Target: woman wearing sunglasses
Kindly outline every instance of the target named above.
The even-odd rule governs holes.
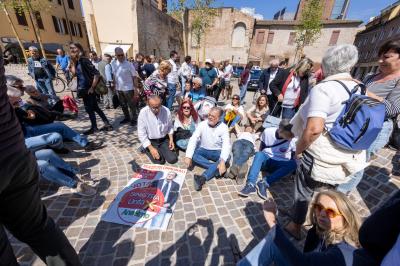
[[[239,123],[245,116],[245,113],[243,105],[241,105],[239,95],[233,95],[232,99],[232,103],[225,106],[225,111],[224,122],[229,126],[230,130],[234,129],[235,124]]]
[[[276,220],[276,204],[271,200],[265,201],[263,208],[265,218],[270,229],[266,237],[244,258],[237,265],[270,265],[273,261],[276,266],[285,265],[322,265],[326,266],[331,265],[339,266],[344,265],[348,266],[352,265],[353,259],[353,251],[359,246],[358,233],[361,224],[361,220],[356,209],[353,205],[343,193],[332,190],[326,190],[316,195],[310,206],[309,217],[312,227],[308,232],[303,252],[297,249],[287,237]]]
[[[196,128],[199,122],[199,118],[197,113],[190,99],[185,99],[181,104],[179,109],[177,113],[177,116],[174,122],[174,139],[178,148],[186,152],[187,145],[189,140]]]

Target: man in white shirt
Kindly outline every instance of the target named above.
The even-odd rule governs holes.
[[[191,60],[191,56],[186,56],[178,72],[181,82],[181,88],[185,88],[186,81],[191,81],[192,79],[192,69]]]
[[[297,141],[291,131],[292,126],[289,122],[289,120],[283,119],[279,125],[279,128],[269,128],[265,129],[261,137],[262,144],[258,153],[257,151],[247,177],[247,183],[243,189],[239,193],[240,196],[246,197],[250,194],[256,192],[262,199],[267,200],[267,189],[272,183],[289,174],[295,171],[297,165],[294,156]],[[265,176],[261,180],[256,183],[260,171],[269,173]]]
[[[163,106],[161,99],[158,95],[150,95],[148,98],[148,105],[140,111],[138,119],[138,137],[145,152],[153,163],[158,164],[165,164],[166,160],[169,164],[174,164],[179,160],[175,151],[174,152],[175,147],[173,137],[173,125],[170,110]]]
[[[176,93],[176,86],[179,81],[178,72],[178,68],[176,62],[178,59],[178,53],[175,51],[171,51],[170,56],[169,62],[172,66],[171,71],[168,75],[167,77],[168,87],[168,95],[166,103],[166,107],[171,110],[172,110],[172,105],[173,105]]]
[[[186,152],[185,162],[189,168],[192,164],[192,160],[197,165],[205,169],[202,175],[194,175],[194,186],[196,191],[200,191],[205,182],[216,176],[221,176],[225,174],[226,170],[226,163],[228,163],[231,150],[229,131],[227,125],[221,122],[221,118],[223,111],[218,107],[213,107],[208,114],[208,119],[200,123],[189,140],[188,146]]]
[[[132,63],[126,60],[124,52],[122,48],[118,47],[115,50],[116,59],[111,62],[112,69],[114,80],[115,87],[122,110],[124,114],[124,118],[119,124],[131,123],[131,125],[135,125],[137,122],[137,105],[134,99],[135,95],[136,71]]]

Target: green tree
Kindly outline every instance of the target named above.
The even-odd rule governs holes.
[[[296,28],[296,40],[295,38],[296,46],[296,52],[295,61],[296,57],[301,58],[304,53],[304,47],[307,45],[311,45],[320,37],[322,26],[322,21],[321,23],[323,8],[323,1],[317,0],[307,0],[305,4],[304,8],[301,14],[300,21],[299,25]]]

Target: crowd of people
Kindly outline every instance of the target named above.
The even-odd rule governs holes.
[[[369,218],[389,227],[382,233],[388,235],[384,241],[385,250],[376,255],[374,248],[376,239],[366,239],[365,234],[374,234],[376,229],[366,222],[362,225],[360,216],[346,195],[358,185],[372,155],[388,143],[393,130],[393,119],[400,114],[400,41],[388,41],[379,50],[379,73],[368,76],[362,83],[349,74],[359,58],[357,48],[352,45],[340,45],[329,48],[323,57],[320,70],[316,71],[314,63],[305,56],[292,67],[284,67],[276,60],[272,60],[269,67],[263,71],[259,80],[258,98],[248,110],[244,103],[253,64],[248,63],[238,79],[239,94],[233,94],[232,78],[233,68],[228,60],[217,64],[211,59],[206,59],[201,69],[189,56],[185,56],[182,65],[177,51],[171,51],[168,61],[138,54],[133,60],[128,59],[123,49],[116,47],[114,59],[108,53],[99,58],[93,50],[86,58],[84,48],[78,43],[69,43],[69,55],[59,49],[55,67],[41,56],[35,47],[30,47],[29,74],[36,81],[36,86],[24,86],[23,81],[15,76],[6,76],[8,100],[14,110],[9,110],[3,90],[1,95],[2,113],[8,113],[0,122],[7,125],[0,137],[1,148],[12,147],[6,154],[23,161],[30,172],[26,177],[22,175],[22,168],[2,167],[1,173],[29,183],[30,194],[21,197],[34,197],[35,210],[31,217],[47,217],[33,225],[40,227],[37,231],[45,235],[57,231],[56,243],[64,243],[65,247],[55,245],[46,249],[39,248],[35,250],[43,260],[52,253],[74,266],[79,264],[65,237],[40,208],[41,204],[37,188],[38,176],[60,185],[72,188],[81,196],[94,196],[96,180],[80,174],[79,170],[67,163],[58,155],[70,152],[62,142],[69,141],[88,151],[104,148],[103,142],[90,142],[86,136],[101,131],[113,131],[113,126],[102,109],[122,107],[123,117],[118,123],[137,127],[140,149],[155,164],[177,164],[181,152],[188,170],[196,166],[205,169],[201,175],[194,174],[194,190],[199,191],[213,178],[232,178],[240,185],[238,197],[247,197],[254,193],[264,200],[264,213],[270,232],[239,264],[244,265],[268,265],[273,262],[277,265],[364,265],[365,261],[387,265],[395,259],[399,244],[400,225],[385,221],[389,212]],[[358,100],[359,105],[365,104],[381,112],[375,116],[367,117],[368,123],[379,124],[378,118],[382,117],[381,130],[370,133],[364,123],[358,136],[341,136],[357,139],[346,148],[329,133],[337,127],[353,123],[359,109],[344,110],[355,96],[369,96]],[[89,116],[90,128],[81,134],[58,120],[70,119],[65,109],[78,113],[76,101],[70,97],[58,98],[51,82],[59,68],[69,83],[75,76],[77,80],[77,94]],[[276,219],[277,207],[267,192],[271,186],[279,186],[280,180],[289,174],[294,176],[294,190],[291,220],[282,230]],[[308,232],[304,253],[298,251],[288,239],[287,233],[296,239],[302,239],[302,229],[307,217],[312,227]],[[387,205],[399,214],[399,192]],[[361,149],[351,148],[360,141],[368,146]],[[96,114],[102,119],[103,127],[97,128]],[[33,243],[26,232],[19,239]],[[353,116],[344,122],[340,119],[349,113]],[[14,136],[14,142],[4,143],[8,138]],[[12,228],[10,219],[2,224]],[[10,232],[19,235],[18,227]],[[0,153],[0,161],[8,157]]]

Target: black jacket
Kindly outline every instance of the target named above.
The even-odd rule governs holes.
[[[259,90],[263,90],[267,91],[268,89],[270,77],[271,69],[269,68],[263,70],[258,82],[258,84]],[[278,68],[278,71],[276,75],[282,71],[282,69]]]
[[[169,203],[170,205],[169,209],[170,208],[172,208],[176,202],[179,196],[179,188],[180,188],[178,183],[172,180],[171,183],[169,194],[167,199],[165,199],[164,203]],[[153,181],[152,184],[153,187],[157,187],[158,189],[162,190],[164,183],[165,179],[161,179],[159,180]]]
[[[282,69],[282,70],[278,72],[274,80],[271,82],[270,87],[271,92],[277,97],[281,94],[282,90],[283,87],[286,81],[289,76],[290,72],[293,69]],[[309,91],[309,79],[308,75],[306,76],[301,77],[300,82],[300,104],[304,103],[304,102],[308,95]]]

